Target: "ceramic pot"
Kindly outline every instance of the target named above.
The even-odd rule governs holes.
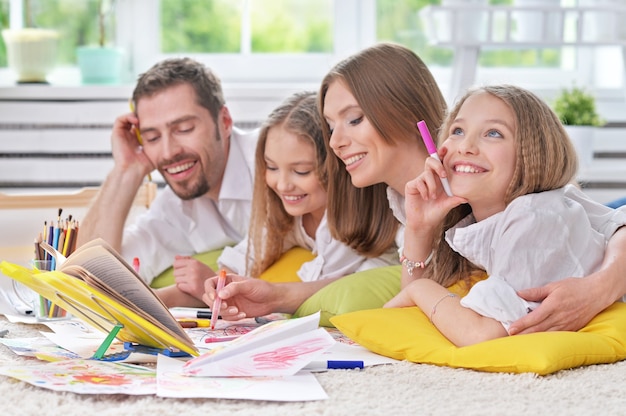
[[[123,51],[119,48],[109,47],[83,46],[77,48],[77,59],[81,74],[83,84],[120,84],[122,69]]]
[[[46,78],[56,65],[58,40],[59,36],[58,32],[53,30],[33,28],[26,28],[22,29],[10,29],[1,31],[6,46],[8,65],[16,74],[18,83],[47,83]]]

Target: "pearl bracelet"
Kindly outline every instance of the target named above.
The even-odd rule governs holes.
[[[410,261],[403,253],[400,257],[400,261],[403,266],[406,267],[408,273],[411,277],[413,274],[413,269],[418,268],[424,269],[431,261],[434,254],[434,249],[429,255],[425,261],[420,262],[416,262]]]

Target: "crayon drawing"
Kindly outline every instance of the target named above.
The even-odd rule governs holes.
[[[0,342],[12,350],[16,355],[34,357],[41,357],[47,361],[53,361],[79,358],[79,356],[74,353],[60,347],[44,337],[36,337],[32,338],[0,338]]]
[[[11,366],[0,367],[0,374],[21,380],[35,386],[57,391],[64,391],[82,394],[113,394],[148,395],[156,393],[156,374],[154,370],[135,365],[89,360],[76,359],[35,365]]]

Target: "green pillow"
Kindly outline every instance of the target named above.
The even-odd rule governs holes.
[[[223,249],[218,249],[216,250],[210,251],[193,255],[192,257],[198,260],[212,268],[214,270],[218,270],[217,260],[222,253]],[[173,273],[173,267],[170,267],[153,279],[150,285],[151,287],[156,289],[173,285],[175,281]]]
[[[320,325],[328,327],[335,326],[329,321],[332,317],[350,312],[381,307],[400,291],[401,265],[376,268],[355,273],[336,280],[320,290],[304,302],[295,313],[295,317],[306,316],[321,311]]]

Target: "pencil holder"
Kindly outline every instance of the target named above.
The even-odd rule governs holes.
[[[35,315],[39,321],[47,321],[52,320],[67,319],[70,317],[66,310],[63,309],[41,295],[37,295],[33,301],[33,308]],[[51,260],[32,260],[31,264],[34,269],[41,271],[49,271],[54,270],[54,262]]]

